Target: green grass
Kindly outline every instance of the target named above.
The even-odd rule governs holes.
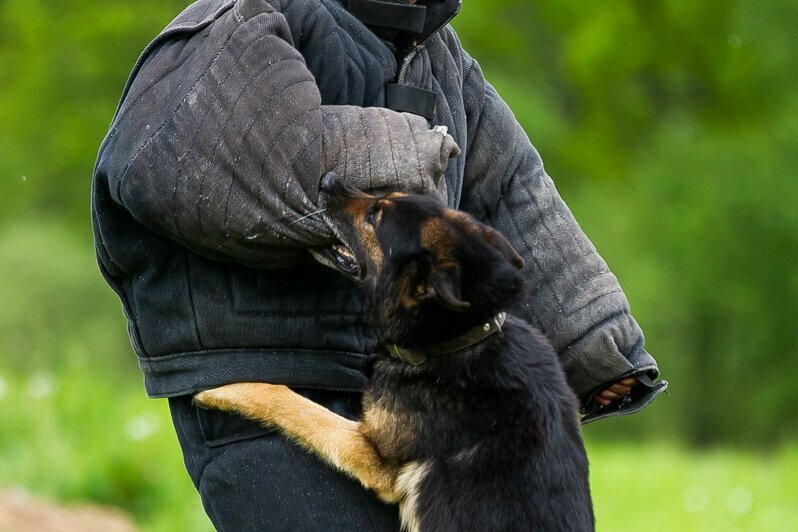
[[[5,384],[5,393],[0,402],[0,454],[3,464],[1,482],[5,485],[20,485],[37,494],[60,501],[90,501],[117,506],[131,512],[145,531],[199,531],[212,529],[184,470],[165,401],[146,399],[135,376],[122,386],[91,370],[81,372],[17,374],[5,367],[0,374]],[[785,447],[769,456],[733,450],[694,451],[667,444],[605,444],[592,439],[588,445],[595,508],[599,530],[612,531],[642,527],[649,530],[684,531],[789,530],[798,519],[798,508],[794,503],[798,480],[791,472],[798,471],[798,447]]]
[[[659,444],[605,445],[593,441],[587,446],[591,462],[591,480],[598,530],[612,531],[637,529],[663,531],[780,531],[793,529],[798,519],[798,508],[795,504],[795,495],[798,491],[798,480],[793,473],[798,470],[798,447],[785,447],[775,453],[766,455],[730,450],[691,451],[677,446]]]
[[[81,239],[51,223],[27,222],[0,229],[0,364],[0,489],[17,485],[43,497],[66,502],[85,501],[117,506],[131,513],[144,531],[199,531],[212,529],[185,471],[165,400],[147,400],[137,366],[126,338],[121,308],[97,272],[89,239]],[[788,444],[769,454],[729,449],[697,451],[671,443],[618,443],[617,434],[627,434],[636,420],[621,418],[590,426],[585,430],[591,462],[593,492],[599,531],[636,529],[674,531],[789,530],[798,522],[798,507],[793,502],[798,489],[798,445]],[[656,417],[673,405],[664,399],[639,416]],[[612,431],[616,436],[611,444],[607,438]]]
[[[184,468],[170,419],[166,402],[147,399],[137,379],[122,385],[91,369],[53,373],[40,371],[30,375],[10,374],[5,367],[0,376],[5,382],[5,396],[0,401],[0,455],[2,459],[1,487],[18,486],[49,499],[69,502],[88,501],[119,507],[131,513],[144,530],[161,531],[190,531],[212,530]]]
[[[0,489],[18,485],[38,495],[65,502],[89,501],[116,506],[129,511],[145,530],[159,531],[212,530],[184,468],[165,401],[147,400],[136,361],[125,334],[125,323],[119,302],[101,278],[94,261],[91,240],[77,236],[53,223],[30,221],[5,226],[0,232],[0,339]]]

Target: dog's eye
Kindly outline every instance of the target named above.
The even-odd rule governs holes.
[[[379,220],[379,215],[381,210],[381,206],[378,202],[368,207],[365,213],[365,219],[367,223],[373,226],[376,225]]]

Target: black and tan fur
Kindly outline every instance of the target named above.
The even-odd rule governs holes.
[[[371,365],[371,376],[363,396],[363,411],[360,421],[347,420],[282,386],[259,383],[233,384],[198,394],[196,401],[204,406],[238,412],[252,419],[278,426],[291,438],[376,493],[384,502],[399,503],[402,526],[409,531],[511,530],[516,531],[592,530],[594,525],[588,478],[588,463],[578,427],[576,402],[549,342],[526,322],[508,316],[502,330],[467,348],[441,356],[431,356],[418,366],[378,352]],[[380,198],[368,196],[328,176],[322,186],[330,198],[329,220],[357,259],[370,319],[383,345],[434,353],[435,346],[464,334],[517,304],[522,292],[520,269],[524,262],[500,233],[430,198],[395,194]]]

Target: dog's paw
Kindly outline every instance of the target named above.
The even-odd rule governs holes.
[[[217,389],[206,390],[195,395],[192,402],[196,405],[206,409],[213,409],[224,410],[224,406],[227,402],[225,395],[221,388],[215,388]]]
[[[247,406],[262,400],[264,395],[268,394],[270,389],[274,386],[264,383],[235,383],[201,392],[195,395],[193,399],[194,403],[201,407],[208,409],[214,409],[228,411],[240,411]]]

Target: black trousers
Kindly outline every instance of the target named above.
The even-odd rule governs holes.
[[[169,403],[173,421],[188,472],[201,497],[205,509],[216,529],[223,532],[260,531],[399,531],[398,508],[384,504],[358,483],[341,474],[277,432],[235,415],[202,409],[192,405],[190,396],[170,398]],[[360,407],[360,394],[309,390],[296,390],[305,396],[350,419],[357,417]]]

